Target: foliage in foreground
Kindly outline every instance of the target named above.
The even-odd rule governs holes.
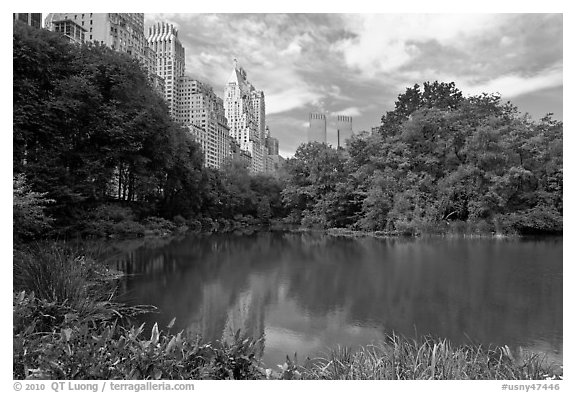
[[[114,280],[119,275],[97,264],[90,254],[81,249],[72,249],[54,244],[39,244],[15,251],[14,264],[13,326],[13,378],[18,379],[30,378],[45,379],[255,379],[263,377],[253,361],[261,349],[259,342],[242,338],[237,334],[232,342],[227,342],[203,344],[180,333],[176,335],[162,332],[155,326],[149,341],[142,336],[143,326],[138,327],[133,326],[134,317],[143,312],[149,312],[154,308],[142,306],[131,307],[114,301],[115,289]]]
[[[420,380],[424,379],[449,380],[530,380],[561,379],[553,365],[546,364],[546,359],[540,355],[524,353],[514,356],[507,346],[501,347],[485,348],[476,345],[452,346],[448,340],[428,337],[423,337],[419,340],[411,339],[392,334],[386,342],[361,348],[356,353],[347,348],[336,348],[327,357],[318,359],[306,367],[301,368],[301,374],[304,379],[351,380],[367,379],[398,380]]]
[[[238,332],[232,341],[221,341],[214,343],[204,343],[180,333],[161,332],[155,324],[149,338],[142,335],[143,327],[123,327],[116,321],[79,321],[74,311],[60,304],[39,299],[32,294],[22,292],[14,295],[14,361],[13,378],[18,379],[260,379],[321,379],[325,380],[362,379],[406,379],[472,379],[541,380],[562,378],[538,355],[526,355],[515,358],[507,347],[486,349],[476,346],[453,347],[445,340],[425,338],[421,343],[392,335],[389,342],[363,348],[355,353],[345,347],[335,350],[327,357],[308,362],[302,367],[288,359],[278,372],[264,368],[259,359],[263,341],[240,337]],[[51,317],[64,314],[58,323],[47,330],[43,320]]]
[[[80,321],[76,313],[65,305],[36,298],[33,294],[23,292],[14,295],[14,354],[13,377],[17,379],[241,379],[260,379],[263,375],[257,368],[254,360],[259,347],[258,342],[246,339],[240,339],[238,335],[233,343],[222,342],[211,344],[204,344],[186,337],[181,332],[176,335],[159,332],[158,325],[154,326],[149,340],[143,337],[143,327],[123,327],[116,318],[99,321]],[[44,322],[46,318],[59,322],[47,328]]]

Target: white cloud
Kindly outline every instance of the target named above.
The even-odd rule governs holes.
[[[476,14],[412,14],[408,15],[398,14],[377,14],[373,15],[353,15],[348,18],[348,27],[358,36],[335,43],[332,49],[343,53],[346,63],[350,66],[358,69],[367,76],[373,76],[382,72],[391,72],[406,64],[419,53],[418,48],[409,42],[414,41],[420,41],[435,40],[442,43],[465,48],[464,36],[477,34],[493,28],[505,20],[505,16],[500,15]]]
[[[500,76],[494,79],[479,83],[472,83],[464,81],[458,84],[464,93],[474,95],[484,93],[498,92],[505,97],[510,98],[547,88],[561,86],[563,83],[563,75],[562,68],[555,67],[544,71],[538,74],[531,76],[513,75],[515,74]]]
[[[266,96],[266,114],[275,114],[285,112],[294,109],[300,108],[307,105],[316,105],[321,96],[320,94],[311,91],[304,87],[296,87],[280,90],[276,90],[276,92],[270,93],[265,92]]]
[[[281,57],[282,56],[291,56],[298,55],[301,53],[301,49],[302,49],[298,41],[299,40],[296,40],[291,42],[289,46],[284,50],[280,52]]]
[[[510,74],[498,76],[491,79],[476,79],[446,74],[439,73],[429,69],[418,71],[404,72],[405,79],[397,81],[398,90],[414,83],[422,84],[420,82],[435,80],[455,82],[457,88],[461,90],[465,96],[486,93],[500,93],[503,97],[510,98],[548,88],[563,86],[563,74],[562,65],[557,65],[533,75]]]
[[[362,110],[357,107],[351,107],[338,111],[330,113],[334,116],[338,115],[353,116],[359,116],[362,114]]]

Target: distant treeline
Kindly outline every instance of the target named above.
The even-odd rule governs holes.
[[[294,157],[287,161],[281,178],[250,174],[242,164],[231,159],[220,171],[203,167],[203,152],[187,130],[171,120],[164,99],[155,91],[138,62],[127,55],[95,44],[71,45],[61,35],[15,23],[13,41],[14,238],[19,241],[46,235],[99,235],[143,233],[148,229],[178,226],[198,228],[234,228],[238,225],[267,224],[272,220],[316,228],[345,228],[399,234],[445,233],[558,233],[562,231],[562,123],[547,116],[536,123],[493,93],[465,98],[453,83],[426,83],[409,88],[397,98],[395,109],[382,116],[382,126],[373,136],[363,133],[351,139],[344,151],[313,142],[299,147]]]
[[[509,233],[530,234],[561,233],[563,202],[562,136],[563,124],[548,115],[535,123],[509,103],[502,103],[499,95],[485,94],[465,98],[453,83],[426,82],[422,87],[416,85],[397,97],[395,109],[383,115],[381,128],[374,135],[362,134],[353,138],[345,151],[337,151],[320,144],[301,145],[292,160],[287,160],[287,185],[283,192],[283,200],[293,220],[305,226],[338,227],[403,234],[442,233],[469,234]]]

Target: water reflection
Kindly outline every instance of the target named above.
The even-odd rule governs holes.
[[[132,303],[157,305],[162,313],[145,317],[166,326],[173,316],[177,317],[175,329],[183,329],[211,340],[226,338],[238,330],[255,337],[265,334],[264,362],[274,366],[288,354],[312,355],[337,345],[357,346],[380,340],[393,331],[406,335],[429,334],[447,338],[457,344],[473,341],[486,344],[532,347],[556,357],[562,357],[562,239],[535,241],[477,239],[346,239],[306,233],[263,233],[246,236],[222,235],[184,237],[153,247],[146,245],[131,249],[114,260],[117,267],[130,274],[123,283],[124,296]]]

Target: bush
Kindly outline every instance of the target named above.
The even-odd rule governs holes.
[[[33,192],[28,185],[23,174],[13,177],[13,238],[15,243],[25,240],[31,239],[45,233],[51,226],[54,220],[46,215],[44,211],[47,205],[54,202],[52,199],[46,198],[46,193],[41,193]]]
[[[173,219],[174,224],[178,226],[182,226],[186,225],[186,220],[183,216],[179,215],[176,215]]]
[[[38,296],[49,301],[74,303],[83,301],[91,295],[96,295],[99,291],[92,288],[97,284],[95,264],[91,258],[86,256],[81,250],[73,250],[69,248],[60,247],[54,244],[44,245],[38,245],[15,251],[13,260],[14,270],[13,277],[15,290],[21,290],[32,291]]]
[[[214,224],[211,218],[207,217],[200,217],[199,220],[201,224],[201,230],[204,231],[208,231],[210,232],[214,230]]]
[[[143,236],[145,229],[143,225],[135,221],[135,214],[131,208],[115,204],[104,204],[93,210],[86,218],[84,228],[81,233],[85,236],[92,236],[101,237],[118,235],[123,237],[128,236]]]
[[[561,213],[553,207],[545,206],[537,206],[533,208],[507,214],[501,218],[504,229],[511,232],[513,231],[522,234],[558,234],[563,232],[563,218]]]
[[[201,231],[202,227],[202,226],[201,222],[195,219],[191,219],[187,221],[187,226],[189,227],[191,231],[197,232]]]
[[[203,344],[180,333],[176,335],[160,332],[156,324],[153,328],[149,339],[142,337],[144,326],[126,328],[120,325],[112,317],[95,325],[75,318],[72,309],[36,298],[33,294],[23,292],[14,296],[13,304],[14,312],[13,379],[227,379],[260,379],[264,377],[256,361],[261,347],[259,340],[241,339],[237,333],[232,343],[220,342],[212,344]],[[56,322],[49,325],[42,324],[42,318],[48,318]]]
[[[304,228],[315,229],[325,229],[327,226],[326,218],[323,215],[307,210],[303,212],[303,216],[301,220],[301,224]]]
[[[149,217],[144,220],[143,224],[146,230],[151,231],[155,234],[163,234],[173,232],[176,228],[176,224],[170,221],[160,217]]]
[[[61,304],[68,308],[73,309],[79,318],[100,319],[109,314],[118,315],[119,310],[129,308],[111,301],[116,289],[115,280],[121,276],[120,272],[113,271],[95,262],[94,256],[82,250],[55,244],[38,244],[14,252],[13,264],[14,268],[13,279],[13,286],[15,291],[33,292],[38,298],[50,303]]]

